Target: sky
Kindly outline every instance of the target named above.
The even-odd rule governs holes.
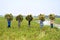
[[[52,13],[56,15],[60,15],[60,0],[0,0],[0,15],[4,15],[8,13],[11,13],[15,16],[20,14],[23,15],[27,15],[32,14],[30,15],[36,16],[40,14],[41,13],[46,15],[50,15],[48,14]]]

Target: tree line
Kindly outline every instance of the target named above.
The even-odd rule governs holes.
[[[12,19],[13,21],[13,15],[11,14],[6,14],[5,17],[7,20],[8,24],[8,28],[12,27],[10,26],[11,24]],[[43,28],[44,24],[43,23],[45,20],[45,15],[44,14],[40,14],[38,17],[40,21],[40,28]],[[50,24],[51,28],[53,28],[54,18],[55,20],[55,15],[53,14],[49,14]],[[18,27],[20,27],[20,25],[23,20],[23,15],[17,15],[16,17],[16,21],[18,21]],[[32,15],[28,15],[24,18],[28,21],[28,25],[30,28],[31,21],[33,20],[33,16]]]

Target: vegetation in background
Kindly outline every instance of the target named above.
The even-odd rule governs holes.
[[[60,18],[55,18],[55,22],[56,24],[60,24]]]

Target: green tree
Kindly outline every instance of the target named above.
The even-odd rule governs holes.
[[[28,26],[30,26],[30,23],[33,19],[32,15],[28,15],[27,14],[26,19],[28,22]]]
[[[23,16],[22,15],[18,15],[17,17],[16,15],[16,21],[18,21],[18,25],[20,28],[20,25],[23,20]]]
[[[8,27],[10,27],[11,23],[11,22],[13,19],[13,15],[11,14],[6,14],[5,17],[7,19],[8,23]]]

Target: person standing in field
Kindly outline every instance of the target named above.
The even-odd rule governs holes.
[[[23,22],[23,16],[22,15],[18,15],[17,17],[16,15],[16,21],[18,21],[18,27],[22,26],[21,25],[22,20]]]
[[[28,22],[28,26],[30,27],[31,22],[33,19],[32,15],[28,15],[27,14],[26,19]]]
[[[54,14],[51,14],[49,15],[50,23],[51,28],[53,28],[53,27],[55,16]]]
[[[52,27],[53,29],[54,20],[50,20],[51,29]]]
[[[11,22],[13,19],[13,15],[11,14],[6,14],[5,17],[7,20],[8,24],[8,28],[12,27],[11,26]]]
[[[45,20],[45,15],[44,14],[40,14],[39,17],[40,23],[40,27],[41,29],[44,25],[43,23]]]

